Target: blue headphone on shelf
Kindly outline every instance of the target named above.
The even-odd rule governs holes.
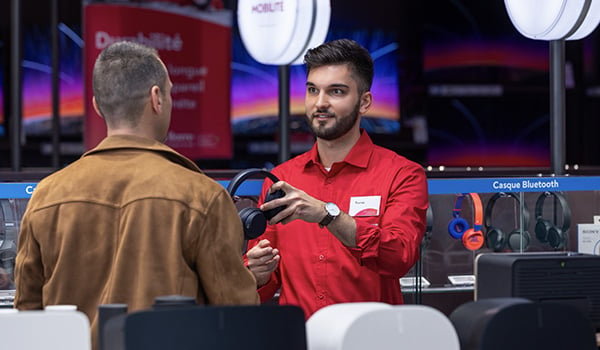
[[[481,199],[477,193],[464,193],[456,195],[454,207],[452,212],[453,218],[448,225],[448,233],[455,239],[461,239],[465,247],[470,250],[476,250],[482,248],[484,241],[484,237],[482,231],[483,212]],[[470,197],[473,205],[473,212],[474,218],[473,227],[471,228],[466,220],[460,216],[463,201],[466,196]]]

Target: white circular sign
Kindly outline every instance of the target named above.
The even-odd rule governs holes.
[[[329,26],[330,14],[329,0],[240,0],[238,4],[237,17],[241,37],[245,47],[252,57],[259,62],[265,64],[279,65],[296,64],[310,45],[316,46],[324,40]],[[315,44],[315,38],[322,41]]]
[[[505,0],[505,6],[511,21],[518,31],[526,37],[533,39],[544,40],[576,40],[586,36],[594,30],[600,20],[600,6],[598,1],[588,0]]]

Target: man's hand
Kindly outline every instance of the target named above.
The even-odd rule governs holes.
[[[280,206],[286,207],[269,221],[269,224],[273,225],[277,223],[286,224],[297,219],[312,223],[319,223],[326,215],[325,207],[325,202],[317,199],[283,181],[279,181],[271,186],[270,191],[282,190],[285,194],[283,198],[274,199],[261,205],[260,209],[263,211],[273,209]]]
[[[289,223],[294,220],[299,219],[309,223],[318,223],[322,221],[327,214],[325,207],[325,202],[309,195],[305,192],[292,186],[284,181],[279,181],[271,186],[270,191],[282,190],[285,194],[285,196],[263,203],[259,208],[264,211],[283,206],[282,210],[269,220],[269,224],[274,225],[279,223],[284,225]],[[356,247],[356,222],[351,216],[342,211],[336,219],[326,227],[341,243],[348,247]]]
[[[249,269],[254,275],[257,282],[257,286],[260,287],[266,284],[269,280],[272,273],[277,267],[280,260],[279,250],[272,247],[271,248],[269,240],[263,239],[255,246],[249,250],[246,254]]]

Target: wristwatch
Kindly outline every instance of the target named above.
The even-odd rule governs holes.
[[[323,220],[322,219],[319,223],[320,228],[322,228],[326,226],[339,216],[341,212],[339,208],[335,203],[329,202],[325,204],[326,215]]]

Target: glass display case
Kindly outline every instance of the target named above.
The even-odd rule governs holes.
[[[514,177],[447,179],[428,179],[431,212],[428,231],[421,247],[421,259],[402,281],[406,303],[420,303],[433,306],[448,314],[461,304],[474,299],[475,275],[475,262],[478,255],[484,253],[575,252],[600,255],[600,177],[588,176],[563,176],[559,177]],[[479,233],[483,238],[482,245],[478,248],[468,244],[467,236],[476,239]]]
[[[14,280],[14,267],[17,250],[18,233],[20,228],[21,219],[25,211],[27,203],[36,184],[34,183],[0,183],[0,307],[12,307],[15,287]]]

